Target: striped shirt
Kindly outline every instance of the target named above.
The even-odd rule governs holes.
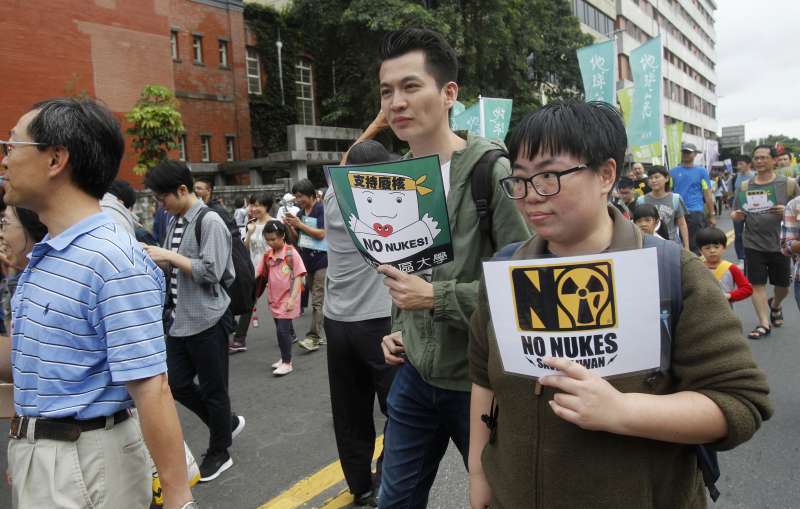
[[[795,243],[800,242],[800,196],[794,198],[785,206],[784,213],[784,219],[781,228],[781,233],[780,240],[783,254],[792,258],[794,262],[794,282],[800,281],[800,255],[792,253],[792,247]]]
[[[177,218],[175,228],[171,240],[170,248],[172,251],[177,253],[180,246],[183,235],[186,222],[182,216]],[[171,270],[170,287],[170,293],[173,307],[172,316],[173,320],[175,317],[175,309],[177,308],[178,294],[178,275],[179,269],[174,265]]]
[[[166,359],[162,320],[162,310],[165,284],[162,272],[143,251],[133,237],[128,234],[105,213],[97,213],[72,226],[54,238],[47,237],[34,246],[28,266],[22,274],[12,303],[12,355],[15,412],[24,416],[92,418],[109,415],[134,405],[125,384],[130,381],[144,379],[166,372]]]

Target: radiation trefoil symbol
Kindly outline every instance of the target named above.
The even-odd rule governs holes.
[[[616,327],[616,304],[611,261],[601,261],[555,266],[515,268],[511,272],[519,331],[569,331],[592,330]]]

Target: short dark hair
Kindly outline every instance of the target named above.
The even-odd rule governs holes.
[[[752,164],[752,159],[750,155],[744,154],[740,154],[742,155],[735,155],[732,160],[732,164],[735,165],[739,162],[742,161],[748,164]]]
[[[384,38],[380,50],[380,62],[399,57],[414,51],[422,51],[424,55],[426,71],[432,75],[438,87],[444,87],[445,83],[458,81],[458,58],[455,51],[440,33],[428,29],[414,28],[406,28],[388,33]]]
[[[240,197],[236,197],[238,198],[235,198],[234,203],[235,208],[241,208],[244,206],[245,202],[244,198]]]
[[[110,186],[108,192],[112,194],[122,201],[125,207],[129,209],[135,205],[136,201],[136,193],[130,184],[124,180],[116,179]]]
[[[32,110],[38,110],[27,128],[32,141],[46,145],[37,147],[41,152],[50,147],[64,147],[69,153],[68,164],[71,171],[71,179],[79,189],[98,199],[102,198],[112,181],[116,178],[125,147],[124,138],[118,121],[110,110],[95,100],[88,98],[60,98],[44,101],[33,105]]]
[[[622,177],[618,180],[617,185],[616,184],[617,189],[623,189],[633,188],[635,184],[633,180],[628,177]]]
[[[581,102],[571,100],[562,102],[553,102],[524,117],[510,135],[508,145],[510,157],[513,161],[522,156],[530,159],[540,153],[549,153],[553,155],[568,154],[585,162],[587,166],[596,169],[610,158],[616,162],[616,179],[620,176],[627,147],[627,138],[622,117],[617,109],[606,103],[597,101]]]
[[[719,244],[726,248],[727,244],[727,235],[720,229],[712,226],[701,229],[697,232],[695,237],[695,241],[698,248],[712,244]]]
[[[273,206],[274,202],[274,198],[271,194],[267,193],[261,193],[255,196],[255,203],[259,204],[264,205],[268,212]]]
[[[285,238],[287,234],[287,229],[285,225],[280,221],[275,220],[271,220],[266,223],[263,229],[262,234],[265,239],[268,233],[273,233],[278,235],[283,238]]]
[[[752,152],[753,156],[757,150],[761,149],[765,149],[769,150],[770,156],[773,158],[777,157],[778,154],[776,149],[772,146],[767,144],[759,144],[753,148]]]
[[[786,155],[790,157],[790,158],[792,157],[792,153],[791,151],[787,149],[783,149],[783,150],[777,153],[776,157]]]
[[[214,188],[213,180],[207,177],[199,177],[194,181],[197,182],[202,182],[206,184],[209,188],[209,190],[213,192]]]
[[[316,198],[316,190],[312,182],[308,179],[301,179],[293,185],[291,190],[292,194],[299,193],[309,197]]]
[[[660,216],[658,210],[654,205],[647,203],[643,203],[637,205],[632,212],[633,216],[632,218],[634,222],[635,221],[642,218],[652,218],[656,220],[660,220]]]
[[[164,160],[151,169],[146,175],[144,179],[144,185],[155,193],[160,194],[170,193],[175,194],[181,185],[186,185],[188,192],[193,192],[193,186],[194,180],[190,170],[187,164],[181,161],[171,160]]]
[[[347,160],[348,164],[363,164],[385,162],[393,160],[392,156],[381,143],[375,140],[365,140],[354,145],[349,149]]]
[[[28,209],[16,207],[12,207],[12,208],[20,223],[27,237],[31,239],[33,243],[37,243],[41,241],[48,232],[48,228],[40,220],[38,214]]]

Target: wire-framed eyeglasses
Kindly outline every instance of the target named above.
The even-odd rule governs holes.
[[[4,156],[8,156],[13,150],[13,147],[17,145],[28,146],[47,146],[47,143],[32,142],[18,141],[8,141],[0,140],[0,145],[2,148],[2,152]]]

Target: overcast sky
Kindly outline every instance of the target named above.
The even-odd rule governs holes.
[[[783,134],[800,139],[800,0],[770,0],[758,2],[751,0],[717,0],[718,9],[716,13],[717,55],[718,103],[717,114],[720,127],[745,124],[747,140],[774,134]]]

